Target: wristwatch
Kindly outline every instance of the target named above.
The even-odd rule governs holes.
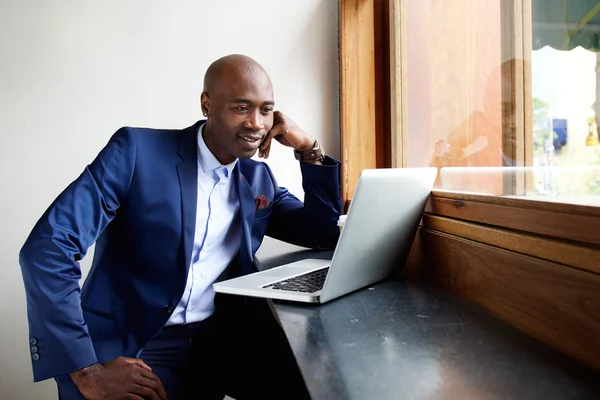
[[[304,161],[323,161],[325,157],[322,148],[321,143],[317,140],[315,140],[313,146],[312,150],[303,151],[299,151],[295,150],[294,155],[297,160]]]

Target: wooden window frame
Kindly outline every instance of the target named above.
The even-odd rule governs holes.
[[[346,209],[352,196],[360,174],[364,168],[376,168],[376,152],[375,91],[375,45],[374,0],[339,0],[340,98],[340,112],[342,179],[342,200]]]
[[[340,63],[340,110],[342,181],[342,198],[345,209],[347,209],[360,174],[364,169],[389,167],[393,164],[390,149],[394,136],[390,134],[391,127],[390,110],[390,37],[389,33],[390,25],[389,15],[390,9],[390,0],[339,0],[339,41]]]

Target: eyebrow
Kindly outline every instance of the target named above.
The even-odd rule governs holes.
[[[233,103],[242,103],[247,104],[249,105],[253,103],[251,100],[244,98],[236,98],[231,101]],[[273,100],[269,100],[262,103],[263,106],[267,105],[271,105],[271,106],[275,104]]]

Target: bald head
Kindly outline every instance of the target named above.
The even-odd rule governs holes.
[[[204,88],[201,98],[202,112],[207,119],[204,129],[203,136],[207,145],[220,162],[225,164],[237,158],[250,158],[255,154],[261,142],[273,125],[273,112],[274,104],[272,83],[267,73],[261,65],[251,58],[243,55],[233,54],[221,58],[213,62],[207,70],[204,79]]]
[[[247,56],[239,54],[231,54],[218,59],[209,66],[204,77],[204,91],[208,93],[214,92],[215,90],[223,85],[229,85],[241,77],[248,78],[254,80],[268,80],[269,84],[271,83],[268,74],[260,64],[253,59]]]

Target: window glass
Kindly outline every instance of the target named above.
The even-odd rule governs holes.
[[[406,63],[407,163],[408,167],[435,166],[441,169],[435,186],[439,189],[582,203],[598,203],[600,199],[600,152],[598,124],[600,113],[599,62],[600,28],[600,1],[580,0],[448,0],[404,1]]]

